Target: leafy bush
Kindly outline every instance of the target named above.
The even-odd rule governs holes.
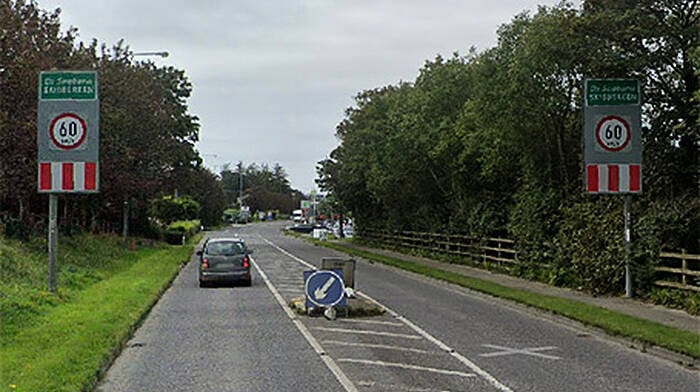
[[[558,230],[559,210],[561,203],[561,195],[554,190],[531,186],[526,186],[516,194],[516,203],[511,212],[509,230],[512,239],[516,240],[516,248],[524,269],[522,273],[527,275],[532,271],[528,269],[536,269],[537,264],[550,264],[554,262],[555,251],[552,240],[556,235]],[[550,283],[561,283],[554,277]],[[555,277],[560,275],[554,273]]]
[[[149,209],[149,215],[163,223],[168,224],[176,221],[185,220],[193,220],[199,218],[200,208],[201,210],[200,204],[195,200],[188,196],[184,196],[176,198],[167,194],[161,198],[152,200]]]
[[[623,220],[622,201],[620,197],[604,196],[577,202],[562,209],[562,218],[560,228],[555,240],[556,255],[555,260],[555,268],[566,272],[568,284],[595,294],[619,294],[624,287],[624,258],[625,252],[623,242],[624,224]]]
[[[164,235],[166,241],[170,244],[184,244],[185,240],[193,236],[201,230],[201,224],[200,220],[188,220],[186,221],[177,221],[170,224],[166,229]]]
[[[668,288],[663,288],[653,287],[649,293],[648,298],[651,301],[656,304],[671,307],[683,309],[689,313],[695,315],[700,315],[700,293],[686,291]]]

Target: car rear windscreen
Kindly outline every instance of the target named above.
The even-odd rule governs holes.
[[[245,253],[245,245],[240,242],[232,242],[217,242],[209,243],[207,247],[206,253],[210,255],[237,255]]]

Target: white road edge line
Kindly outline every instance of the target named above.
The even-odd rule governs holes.
[[[330,345],[346,346],[351,347],[358,347],[375,348],[391,350],[400,351],[410,352],[424,354],[435,354],[442,355],[441,353],[436,351],[434,352],[414,348],[376,344],[349,342],[333,340],[323,340],[322,343]]]
[[[412,329],[454,357],[484,379],[490,384],[502,392],[515,392],[499,381],[493,376],[479,367],[474,363],[422,329],[394,311],[364,293],[356,291],[356,294],[370,301],[383,308],[390,314],[394,316],[398,320],[404,323]],[[288,256],[308,267],[316,270],[316,267],[286,251],[270,241],[261,237],[264,241]]]
[[[433,368],[414,365],[398,363],[379,361],[345,358],[340,358],[337,362],[348,363],[354,363],[359,364],[379,366],[400,368],[404,369],[417,370],[446,375],[453,375],[467,378],[476,377],[476,375],[471,373],[466,373],[458,371],[452,370]]]
[[[326,355],[325,351],[318,341],[313,337],[309,331],[297,317],[295,313],[288,307],[283,298],[271,282],[263,270],[258,265],[255,261],[251,259],[252,264],[265,282],[267,286],[279,304],[297,328],[320,357],[339,382],[347,392],[359,392],[353,383],[330,356]]]

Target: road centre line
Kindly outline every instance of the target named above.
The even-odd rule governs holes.
[[[323,348],[304,325],[289,308],[283,298],[271,282],[265,273],[251,257],[251,263],[262,278],[278,303],[282,308],[308,342],[347,392],[358,392],[357,388],[332,358],[326,354]]]
[[[405,347],[376,344],[361,343],[351,342],[346,342],[334,340],[324,340],[323,343],[325,344],[342,346],[355,347],[374,348],[391,350],[409,352],[417,353],[422,354],[439,354],[436,352],[432,352],[424,350],[412,348]]]
[[[356,291],[356,295],[360,296],[373,303],[383,308],[388,313],[411,328],[418,333],[451,355],[484,379],[495,388],[502,392],[515,392],[499,381],[493,376],[481,368],[464,356],[452,349],[444,343],[410,321],[376,300],[360,291]],[[270,241],[260,236],[267,243],[300,263],[313,269],[317,269],[313,265],[291,254]]]
[[[347,334],[355,334],[370,335],[392,337],[402,338],[409,339],[421,339],[421,336],[417,335],[413,335],[394,333],[378,331],[359,330],[336,328],[316,327],[312,329],[327,332],[335,332]]]
[[[476,374],[462,372],[453,370],[425,367],[416,365],[379,361],[345,358],[340,358],[337,362],[346,363],[354,363],[359,364],[379,366],[399,368],[413,370],[417,370],[446,375],[453,375],[467,378],[476,377]]]

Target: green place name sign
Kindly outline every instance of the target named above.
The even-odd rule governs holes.
[[[586,104],[589,106],[608,106],[631,105],[640,105],[640,90],[638,80],[630,79],[592,79],[586,81]]]
[[[39,100],[97,100],[97,78],[95,72],[63,71],[50,71],[40,73]]]

